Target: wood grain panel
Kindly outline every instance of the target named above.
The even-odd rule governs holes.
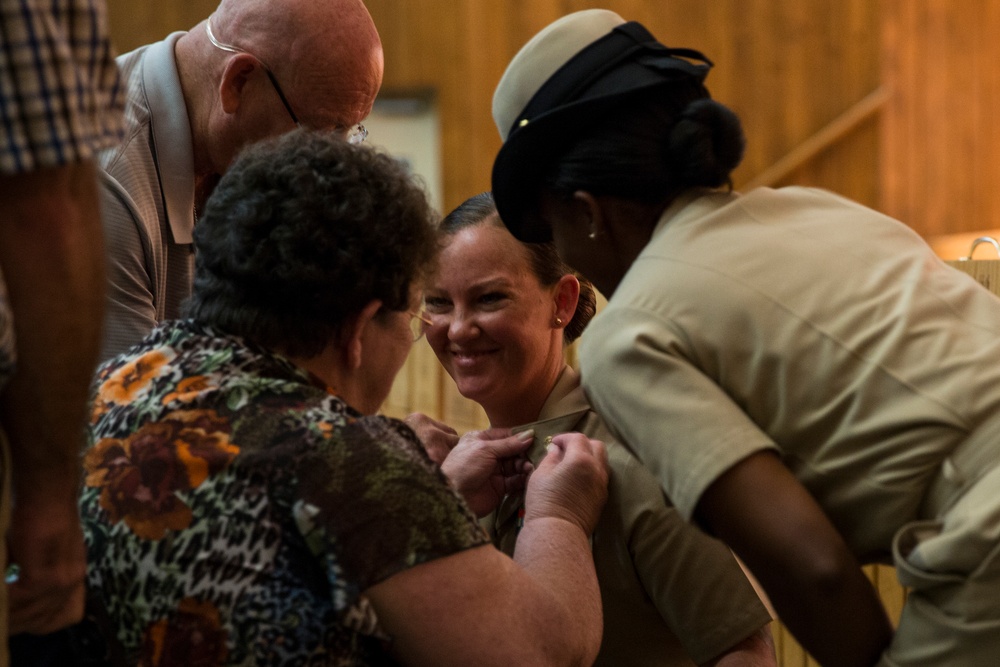
[[[108,4],[110,29],[115,46],[119,53],[124,53],[142,45],[157,41],[174,31],[188,29],[210,15],[218,4],[216,0],[173,0],[169,2],[149,0],[109,0]]]
[[[383,36],[386,52],[386,87],[435,86],[442,98],[442,124],[445,129],[445,202],[448,207],[489,186],[489,166],[500,144],[490,117],[491,94],[509,58],[539,29],[563,13],[602,5],[642,22],[667,44],[700,48],[717,63],[707,82],[715,97],[733,108],[743,119],[749,141],[745,162],[735,174],[737,184],[749,180],[879,86],[878,3],[834,0],[734,0],[708,3],[692,0],[663,3],[658,0],[525,0],[501,3],[473,0],[455,2],[370,0],[367,4]],[[877,131],[873,128],[850,138],[821,157],[834,165],[794,175],[789,181],[813,184],[844,192],[874,206],[877,202]],[[461,100],[448,105],[450,86],[461,87]],[[448,26],[458,31],[449,36]]]
[[[994,38],[1000,28],[1000,5],[992,0],[886,0],[883,27],[884,80],[892,89],[894,98],[885,115],[882,142],[885,167],[881,172],[885,212],[900,218],[924,235],[938,236],[1000,227],[1000,205],[995,189],[1000,172],[1000,135],[994,119],[1000,93],[1000,43]]]

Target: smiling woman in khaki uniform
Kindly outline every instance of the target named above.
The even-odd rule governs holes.
[[[604,635],[596,665],[611,667],[689,667],[696,664],[764,667],[775,664],[768,626],[771,619],[729,549],[683,520],[664,496],[656,480],[610,433],[599,416],[591,409],[579,385],[579,375],[564,362],[564,345],[575,340],[594,314],[595,294],[588,282],[581,283],[558,258],[552,246],[517,242],[502,226],[488,192],[468,200],[444,220],[439,232],[443,244],[436,273],[428,280],[425,290],[428,341],[464,396],[481,404],[494,427],[534,431],[534,442],[527,454],[534,464],[543,459],[552,436],[573,430],[605,442],[610,459],[609,500],[592,538],[594,561],[602,596]],[[506,496],[491,525],[496,544],[506,553],[513,554],[524,510],[523,494]]]
[[[519,240],[553,240],[562,258],[589,278],[611,300],[583,337],[580,353],[583,387],[613,432],[651,469],[684,517],[694,518],[728,542],[763,584],[783,621],[822,664],[996,666],[1000,645],[1000,301],[969,277],[947,266],[906,225],[835,195],[810,188],[757,189],[743,194],[720,190],[742,157],[743,135],[736,115],[710,98],[702,83],[711,64],[698,52],[667,48],[641,27],[610,12],[593,10],[569,15],[546,28],[516,55],[494,93],[494,117],[505,141],[493,168],[493,192],[503,221]],[[909,594],[898,629],[894,632],[858,561],[893,562]]]

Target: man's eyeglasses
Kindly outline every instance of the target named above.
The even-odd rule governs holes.
[[[232,45],[221,42],[214,36],[211,25],[211,16],[206,21],[206,33],[211,43],[216,47],[226,52],[249,55],[256,59],[261,65],[273,88],[294,124],[298,127],[302,126],[285,95],[270,67],[259,58],[250,52]],[[362,124],[358,124],[341,132],[348,143],[359,144],[363,142],[369,134],[367,130]]]
[[[433,323],[425,314],[409,311],[410,318],[409,323],[412,336],[414,342],[419,341],[423,336],[427,327],[433,324]]]

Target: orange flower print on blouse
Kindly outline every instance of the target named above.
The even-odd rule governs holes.
[[[199,393],[209,387],[211,378],[204,375],[200,375],[185,378],[177,384],[176,390],[165,395],[162,400],[162,405],[166,406],[175,401],[183,403],[189,403],[193,401],[197,398]]]
[[[152,667],[182,665],[186,667],[213,667],[225,663],[228,657],[225,631],[222,627],[219,611],[212,603],[199,601],[193,598],[184,598],[169,619],[162,619],[149,626],[144,635],[138,667]]]
[[[211,410],[173,411],[159,421],[146,424],[126,439],[104,438],[86,453],[84,460],[87,486],[101,489],[100,506],[107,511],[112,524],[122,521],[139,537],[152,540],[162,539],[168,530],[180,530],[190,525],[192,518],[191,509],[176,493],[195,489],[211,475],[223,470],[239,452],[239,447],[229,442],[230,425]]]
[[[164,367],[174,357],[173,353],[162,349],[154,349],[109,374],[102,372],[99,376],[101,383],[95,398],[92,420],[96,423],[97,418],[106,413],[111,404],[126,404],[135,400],[152,382],[160,374]]]

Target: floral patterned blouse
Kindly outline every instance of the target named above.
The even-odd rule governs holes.
[[[130,352],[109,362],[99,373],[90,431],[94,442],[85,455],[85,486],[80,500],[89,558],[88,587],[128,664],[196,667],[222,665],[364,665],[389,663],[386,638],[362,592],[403,569],[488,542],[471,512],[426,456],[411,430],[399,421],[357,413],[312,376],[280,357],[192,321],[166,322]]]

